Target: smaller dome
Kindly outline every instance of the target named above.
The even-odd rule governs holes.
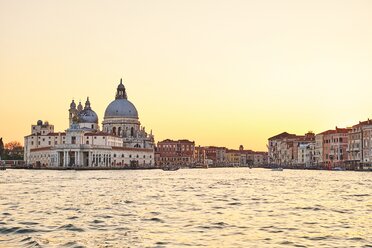
[[[37,123],[38,127],[39,126],[43,125],[43,121],[42,120],[38,120]]]
[[[83,109],[78,115],[78,122],[81,123],[94,123],[98,124],[98,117],[96,113],[93,110],[89,109]]]

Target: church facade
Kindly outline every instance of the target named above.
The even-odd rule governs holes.
[[[154,138],[152,131],[148,134],[140,123],[136,107],[128,100],[126,90],[121,80],[117,88],[115,99],[106,108],[102,125],[102,129],[100,129],[97,114],[93,111],[89,98],[87,98],[84,108],[80,102],[77,106],[73,99],[68,112],[69,120],[69,128],[63,132],[54,132],[54,126],[46,122],[38,121],[36,125],[31,125],[31,135],[25,136],[24,145],[24,157],[26,164],[36,167],[54,168],[83,167],[140,168],[149,168],[155,166],[154,159]]]

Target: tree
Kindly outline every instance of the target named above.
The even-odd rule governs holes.
[[[20,142],[16,141],[12,141],[10,142],[5,144],[5,149],[11,151],[13,151],[17,149],[22,148],[22,146]]]
[[[8,160],[23,160],[23,148],[20,142],[16,141],[12,141],[10,142],[5,144],[5,147],[3,159]]]
[[[0,160],[3,156],[4,150],[4,144],[2,138],[0,138]]]

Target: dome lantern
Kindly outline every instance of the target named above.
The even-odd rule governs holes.
[[[111,102],[108,106],[105,111],[104,117],[105,119],[110,118],[125,118],[138,119],[138,113],[135,106],[127,99],[127,96],[126,91],[121,78],[119,86],[118,84],[115,100]]]
[[[88,96],[87,99],[88,100],[86,100],[84,109],[91,109],[89,98]]]
[[[127,96],[125,87],[122,82],[122,79],[120,79],[120,83],[117,88],[117,91],[115,99],[127,99]]]

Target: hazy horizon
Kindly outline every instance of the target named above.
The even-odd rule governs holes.
[[[292,133],[303,134],[310,130],[317,133],[336,127],[347,127],[371,117],[372,67],[372,1],[273,1],[117,1],[0,1],[0,114],[1,118],[0,135],[7,142],[14,140],[23,142],[23,137],[30,134],[31,124],[36,124],[37,119],[47,120],[55,126],[55,131],[63,131],[68,128],[68,110],[71,99],[84,103],[88,95],[93,109],[98,115],[100,125],[106,107],[114,98],[117,85],[122,77],[130,101],[136,106],[142,125],[154,132],[156,142],[167,138],[194,140],[197,145],[214,145],[235,148],[242,144],[246,149],[266,150],[267,138],[284,131]]]

